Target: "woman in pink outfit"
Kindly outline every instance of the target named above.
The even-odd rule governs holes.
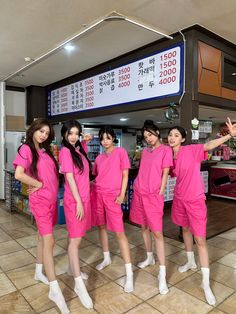
[[[138,174],[133,186],[134,190],[131,206],[130,215],[130,220],[142,226],[142,233],[147,253],[147,259],[136,266],[143,268],[149,265],[155,264],[152,249],[152,243],[150,235],[150,230],[154,237],[157,255],[159,262],[159,273],[158,277],[160,294],[164,294],[168,293],[168,289],[166,281],[166,277],[165,254],[163,232],[162,234],[163,224],[164,193],[170,167],[172,166],[172,154],[171,149],[167,146],[162,144],[160,140],[160,132],[158,127],[150,120],[146,120],[142,129],[142,135],[149,146],[142,151],[141,159]]]
[[[93,224],[98,227],[101,242],[104,256],[104,260],[100,264],[96,266],[96,270],[101,270],[105,267],[111,264],[108,241],[107,230],[113,231],[116,235],[124,262],[125,262],[126,278],[124,286],[124,291],[128,293],[133,291],[133,274],[128,241],[124,231],[123,215],[121,205],[124,201],[128,180],[128,172],[130,165],[128,155],[125,149],[121,147],[115,147],[116,137],[114,131],[109,125],[100,129],[99,134],[100,142],[105,151],[96,158],[94,166],[93,173],[96,177],[92,192],[92,196],[91,200],[92,208]]]
[[[85,285],[83,281],[84,277],[80,270],[79,259],[79,249],[82,239],[85,235],[87,230],[91,228],[91,216],[90,193],[90,188],[89,177],[91,165],[89,160],[85,151],[85,146],[81,144],[80,140],[81,130],[81,124],[75,120],[71,120],[64,123],[61,130],[62,140],[62,147],[59,154],[60,172],[64,174],[65,180],[64,205],[64,209],[66,220],[66,224],[69,236],[69,240],[68,253],[70,266],[75,282],[74,290],[78,296],[82,304],[88,309],[93,308],[93,303],[88,293]]]
[[[58,165],[51,152],[50,144],[54,138],[54,132],[48,121],[44,119],[36,119],[29,128],[26,133],[26,143],[19,148],[18,153],[14,161],[15,173],[15,178],[29,186],[29,207],[35,219],[38,228],[39,240],[37,248],[35,279],[43,282],[49,285],[49,299],[55,302],[62,314],[70,313],[68,309],[56,278],[53,257],[53,249],[55,241],[53,235],[53,228],[57,221],[57,205],[58,183]],[[42,266],[44,266],[47,277],[42,274]]]
[[[168,135],[168,142],[173,151],[174,165],[171,173],[176,177],[176,184],[174,192],[174,198],[172,208],[172,221],[176,224],[182,227],[185,246],[187,257],[187,263],[179,268],[179,272],[185,272],[191,269],[197,269],[194,257],[193,248],[193,235],[198,250],[199,260],[201,266],[202,278],[202,286],[207,302],[211,305],[215,304],[216,300],[210,287],[209,278],[209,261],[206,240],[206,234],[207,212],[205,201],[204,187],[200,173],[201,160],[202,161],[207,159],[207,151],[211,150],[229,140],[232,136],[236,136],[236,124],[232,124],[228,117],[226,124],[228,128],[229,134],[220,138],[204,144],[200,144],[181,146],[186,137],[186,133],[184,129],[178,126],[170,128]]]

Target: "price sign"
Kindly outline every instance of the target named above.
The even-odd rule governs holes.
[[[168,49],[154,54],[147,57],[125,65],[97,75],[54,90],[49,91],[48,96],[48,115],[51,116],[81,111],[122,104],[133,103],[137,101],[157,99],[163,97],[178,95],[182,93],[183,69],[183,45],[182,43]]]

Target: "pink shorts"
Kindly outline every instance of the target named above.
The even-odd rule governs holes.
[[[40,236],[44,236],[46,235],[53,234],[53,229],[56,224],[57,224],[58,218],[57,203],[51,204],[47,204],[47,202],[41,202],[43,201],[38,202],[34,201],[35,202],[30,202],[30,209],[35,219],[38,230]]]
[[[163,226],[163,218],[164,200],[164,196],[156,194],[142,195],[134,191],[132,200],[131,204],[130,215],[130,220],[135,223],[144,226],[148,226],[152,232],[162,232]]]
[[[116,197],[116,195],[106,194],[105,196],[102,192],[98,191],[94,188],[93,187],[91,194],[92,219],[92,222],[93,226],[97,226],[106,225],[107,229],[114,232],[124,232],[123,213],[121,207],[121,205],[115,203]]]
[[[195,236],[202,237],[206,237],[207,212],[206,204],[204,199],[202,199],[191,201],[187,201],[181,200],[177,198],[174,198],[172,206],[172,219],[173,223],[186,228],[189,228],[190,232]]]
[[[86,235],[86,231],[90,229],[91,227],[91,208],[90,199],[86,200],[82,200],[83,207],[84,211],[84,219],[80,220],[76,218],[76,205],[77,205],[75,201],[70,199],[64,198],[64,211],[66,220],[66,224],[69,238],[78,238],[82,237]]]

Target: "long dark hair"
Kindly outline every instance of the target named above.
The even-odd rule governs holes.
[[[116,135],[113,128],[110,126],[109,125],[101,127],[98,134],[100,142],[101,143],[103,139],[104,134],[111,136],[113,139],[113,143],[118,143],[118,141],[116,137]]]
[[[28,145],[31,151],[32,155],[32,162],[30,166],[30,174],[37,179],[38,179],[37,163],[38,163],[39,156],[33,140],[34,133],[39,130],[45,126],[49,126],[49,133],[48,137],[44,142],[39,144],[39,146],[41,149],[43,148],[53,161],[58,172],[59,169],[58,164],[53,155],[51,149],[50,145],[52,141],[54,138],[54,132],[53,128],[49,122],[49,121],[43,118],[38,118],[33,121],[29,128],[26,132],[26,139],[25,144]],[[21,145],[18,149],[18,153],[20,154],[20,151]]]
[[[90,175],[91,175],[92,169],[92,165],[90,160],[89,160],[87,155],[83,148],[79,138],[75,145],[75,147],[68,142],[68,135],[71,129],[74,127],[78,129],[79,136],[81,135],[81,131],[82,131],[81,125],[78,121],[74,120],[67,120],[63,125],[61,129],[62,143],[63,146],[69,149],[71,154],[74,165],[78,168],[79,168],[81,173],[84,171],[84,167],[82,159],[80,155],[76,150],[76,147],[79,147],[81,152],[88,162],[90,171]]]
[[[152,120],[145,120],[144,124],[141,130],[142,138],[144,138],[144,132],[146,131],[156,136],[160,139],[160,129],[156,126]]]

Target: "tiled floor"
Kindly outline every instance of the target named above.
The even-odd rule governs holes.
[[[185,261],[184,248],[182,243],[166,237],[167,277],[170,292],[164,296],[159,294],[156,275],[158,266],[154,265],[142,270],[134,266],[135,291],[127,295],[122,288],[124,280],[124,266],[117,243],[113,234],[109,233],[113,264],[99,272],[95,269],[96,264],[102,259],[102,251],[98,242],[97,231],[93,229],[83,241],[80,253],[82,270],[89,274],[89,278],[86,283],[88,291],[94,302],[94,310],[86,310],[80,303],[73,290],[73,278],[66,274],[68,262],[66,250],[67,246],[67,234],[64,226],[57,226],[55,231],[56,245],[54,252],[57,276],[65,298],[72,314],[79,313],[99,313],[103,314],[122,313],[133,314],[137,313],[146,314],[162,313],[175,314],[202,314],[206,313],[217,314],[236,314],[236,227],[208,240],[210,261],[211,261],[211,284],[217,299],[216,307],[209,306],[205,301],[203,292],[200,288],[201,277],[199,269],[180,274],[176,268]],[[54,314],[59,313],[54,303],[47,298],[48,286],[33,280],[36,243],[37,235],[35,227],[31,225],[30,220],[16,213],[12,215],[3,209],[4,204],[0,202],[0,314],[16,314],[41,313]],[[134,265],[145,257],[145,252],[139,228],[126,223],[127,233]]]

